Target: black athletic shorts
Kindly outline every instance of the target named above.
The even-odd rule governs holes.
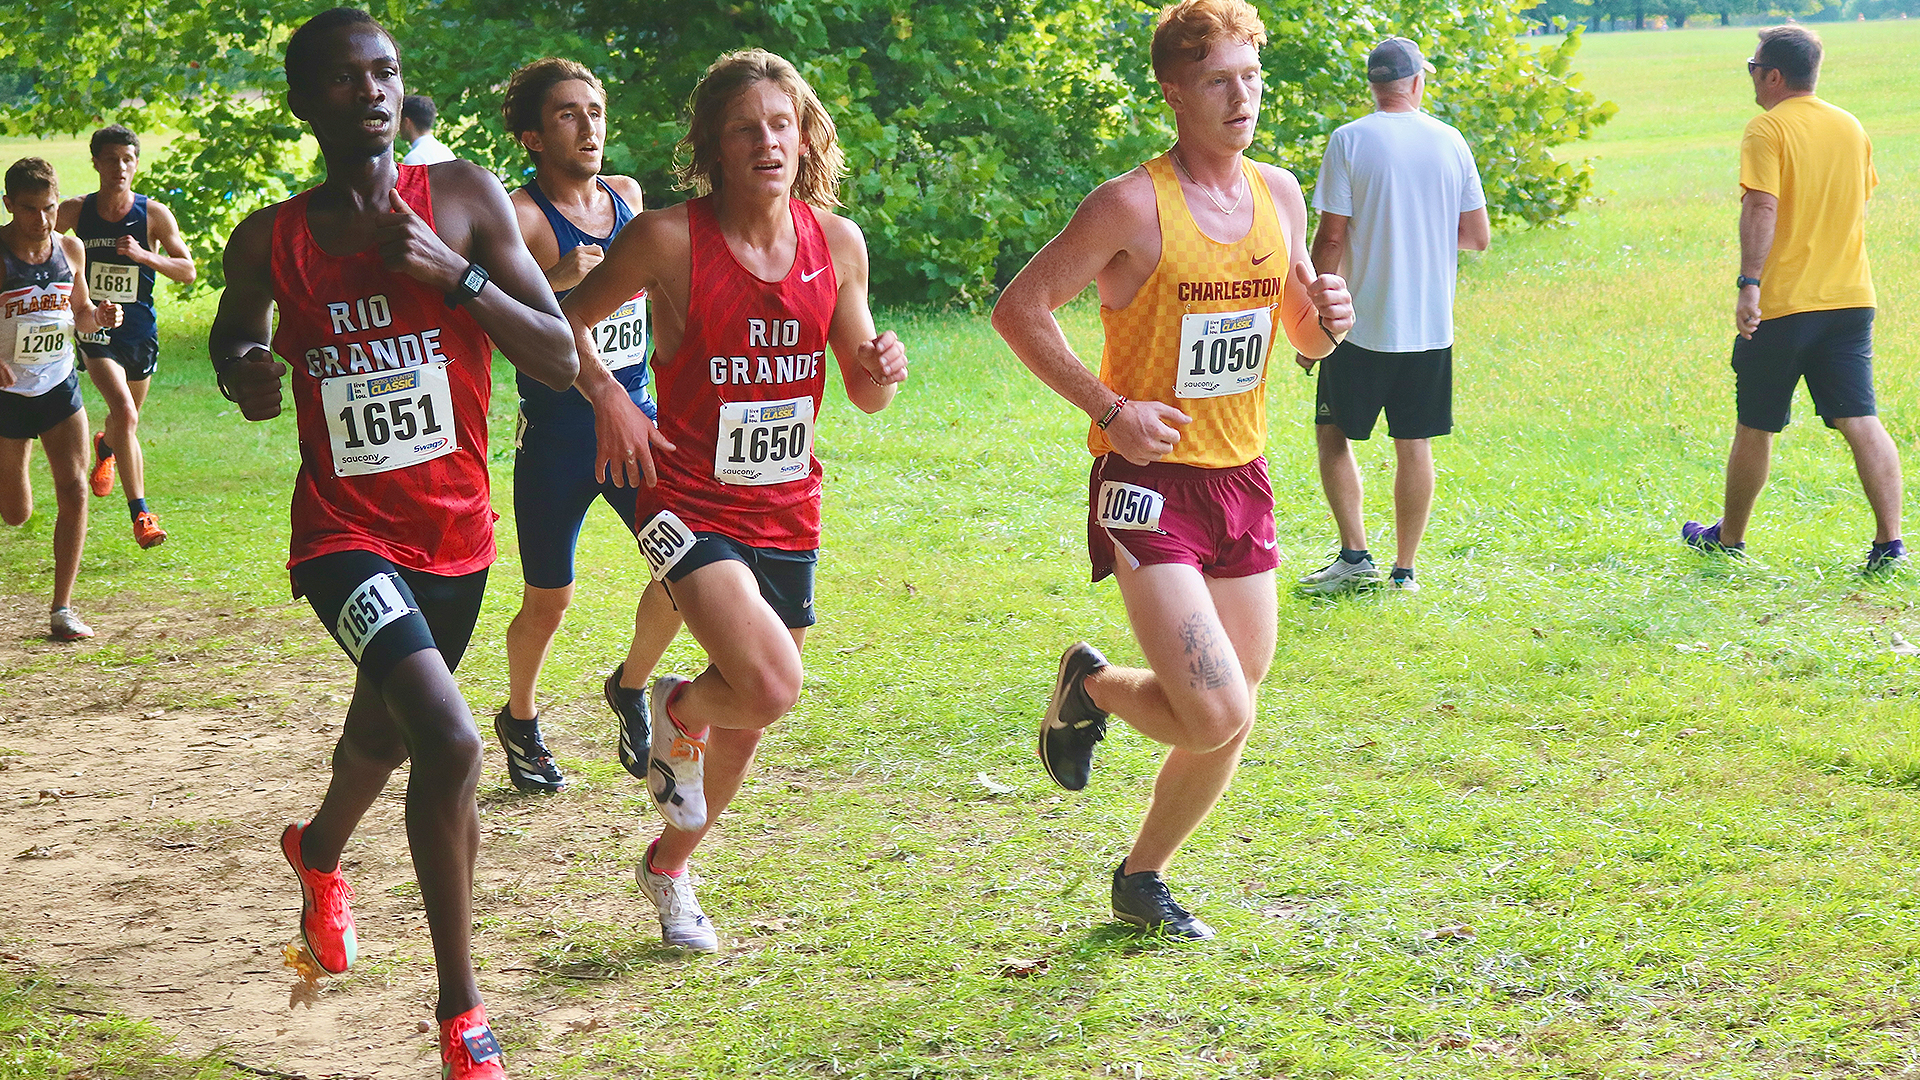
[[[1389,438],[1412,440],[1443,436],[1451,433],[1451,347],[1419,352],[1375,352],[1344,341],[1320,363],[1316,394],[1315,423],[1337,425],[1348,439],[1366,441],[1383,409],[1386,413]]]
[[[454,578],[401,568],[371,552],[352,550],[320,555],[295,565],[291,572],[295,585],[307,598],[325,627],[361,670],[382,683],[400,661],[419,651],[438,648],[450,669],[456,669],[473,634],[488,577],[485,569]]]
[[[729,559],[745,563],[754,575],[762,597],[789,629],[809,627],[817,621],[813,604],[818,550],[796,551],[750,546],[715,532],[696,531],[694,544],[666,574],[669,597],[672,593],[671,585],[703,566]]]
[[[79,341],[78,366],[85,371],[87,358],[110,357],[122,367],[129,382],[150,379],[157,369],[159,348],[157,337],[135,341],[101,344]]]
[[[1741,426],[1776,433],[1788,426],[1796,387],[1803,376],[1818,415],[1832,428],[1834,420],[1877,415],[1872,380],[1872,339],[1873,307],[1795,313],[1761,321],[1750,339],[1735,337],[1731,363],[1736,376],[1736,414]]]
[[[37,438],[81,410],[82,402],[76,374],[70,373],[64,382],[38,395],[30,397],[8,392],[0,392],[0,437],[24,440]]]

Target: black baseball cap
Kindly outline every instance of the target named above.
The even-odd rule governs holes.
[[[1367,62],[1367,76],[1370,83],[1392,82],[1410,77],[1421,71],[1434,74],[1435,69],[1424,57],[1418,46],[1410,40],[1402,37],[1391,37],[1376,45],[1369,54]]]

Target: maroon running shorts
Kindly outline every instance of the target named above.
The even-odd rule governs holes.
[[[1090,473],[1088,532],[1093,581],[1099,581],[1113,573],[1117,553],[1133,565],[1186,564],[1213,578],[1240,578],[1270,571],[1278,567],[1273,497],[1264,456],[1237,467],[1219,469],[1167,463],[1135,465],[1115,453],[1096,458]]]

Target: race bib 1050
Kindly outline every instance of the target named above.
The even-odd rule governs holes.
[[[402,369],[329,378],[320,384],[336,476],[368,475],[408,467],[445,456],[459,450],[454,427],[452,394],[444,362]]]
[[[1265,362],[1273,341],[1271,308],[1260,308],[1246,311],[1182,316],[1178,374],[1175,386],[1175,398],[1190,399],[1235,395],[1255,388],[1261,383]]]
[[[1151,489],[1115,481],[1107,481],[1102,484],[1097,498],[1096,519],[1101,526],[1110,529],[1160,531],[1159,524],[1164,504],[1164,495]]]

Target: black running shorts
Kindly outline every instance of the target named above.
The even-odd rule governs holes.
[[[1790,422],[1792,399],[1803,376],[1817,413],[1830,428],[1834,420],[1877,415],[1872,378],[1872,339],[1873,307],[1795,313],[1761,321],[1750,339],[1735,337],[1731,363],[1736,376],[1736,413],[1741,426],[1769,432],[1781,432]]]
[[[0,392],[0,437],[23,440],[37,438],[81,410],[82,402],[76,375],[70,373],[66,380],[41,394],[29,397],[14,393]]]
[[[450,669],[456,669],[472,636],[483,597],[487,573],[484,569],[463,576],[449,577],[401,568],[374,553],[354,550],[321,555],[295,565],[290,572],[299,591],[306,596],[321,621],[356,665],[377,683],[383,682],[401,660],[421,650],[438,648]]]
[[[1451,433],[1451,347],[1419,352],[1375,352],[1344,341],[1320,363],[1316,395],[1315,423],[1338,426],[1348,439],[1366,441],[1382,411],[1386,412],[1389,438],[1409,440],[1443,436]]]
[[[157,337],[144,340],[102,344],[80,341],[78,363],[80,369],[85,370],[88,359],[111,358],[123,368],[127,381],[136,382],[151,378],[157,369],[159,346]]]
[[[715,532],[695,531],[693,545],[666,574],[667,591],[672,595],[672,584],[681,580],[700,567],[730,559],[744,563],[753,573],[761,595],[786,627],[793,629],[813,626],[817,620],[813,604],[818,550],[796,551],[750,546]]]

